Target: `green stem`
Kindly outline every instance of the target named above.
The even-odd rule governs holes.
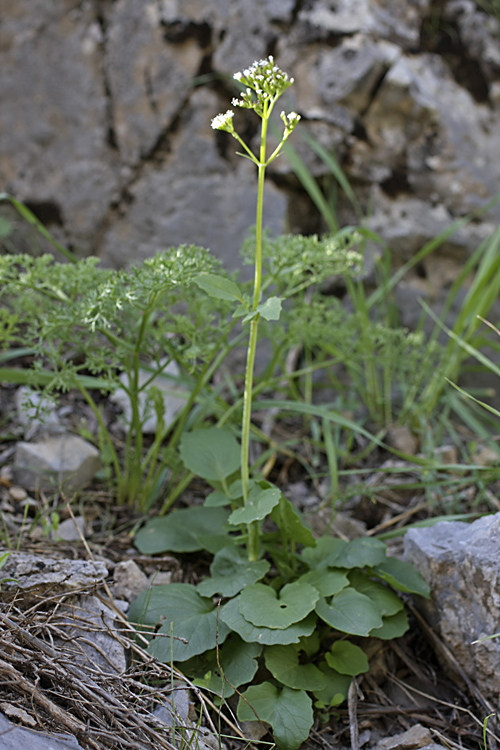
[[[258,167],[258,184],[256,218],[256,237],[254,271],[254,283],[252,312],[256,313],[250,324],[250,330],[245,377],[241,448],[241,470],[243,499],[245,506],[248,502],[249,490],[249,454],[250,430],[252,407],[253,381],[255,358],[258,336],[259,315],[256,311],[260,301],[262,278],[262,240],[263,206],[264,183],[266,164],[266,143],[268,120],[271,108],[266,108],[262,120],[260,155]],[[257,561],[259,553],[259,537],[258,522],[252,522],[247,526],[248,533],[247,550],[249,561]]]

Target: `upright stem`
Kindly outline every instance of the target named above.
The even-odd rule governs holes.
[[[247,354],[244,395],[241,449],[241,470],[243,499],[245,506],[248,502],[249,488],[249,451],[254,367],[258,336],[259,315],[257,313],[250,323],[250,333]],[[262,277],[262,228],[264,183],[266,164],[266,143],[268,119],[271,111],[266,111],[262,119],[260,154],[258,166],[258,185],[256,219],[256,239],[254,269],[254,284],[252,308],[252,312],[256,311],[260,301]],[[258,522],[254,521],[247,526],[247,552],[250,561],[257,561],[259,552],[259,543]]]

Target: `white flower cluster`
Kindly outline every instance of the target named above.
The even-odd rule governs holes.
[[[241,99],[233,98],[232,105],[241,107],[255,109],[258,113],[266,100],[276,101],[287,88],[293,84],[293,78],[289,79],[287,74],[274,64],[274,58],[270,55],[267,59],[254,62],[248,69],[234,74],[234,79],[246,86],[246,91],[241,94]]]
[[[228,109],[225,114],[219,114],[211,120],[211,127],[214,129],[225,131],[230,133],[234,132],[234,128],[233,123],[234,112]]]

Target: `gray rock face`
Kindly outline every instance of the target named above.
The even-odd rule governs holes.
[[[499,152],[500,54],[498,20],[472,0],[446,0],[440,8],[441,26],[433,24],[433,4],[428,0],[403,3],[398,0],[313,0],[299,5],[289,0],[117,0],[113,3],[2,1],[2,75],[0,83],[0,169],[6,190],[29,202],[59,238],[71,243],[81,254],[92,253],[109,265],[124,266],[180,243],[207,245],[233,269],[239,264],[238,252],[249,227],[255,222],[255,167],[235,156],[233,139],[210,129],[211,117],[228,109],[237,90],[231,75],[273,51],[279,65],[296,79],[282,105],[304,116],[292,143],[315,177],[328,176],[329,170],[299,135],[310,134],[336,155],[374,229],[387,241],[397,264],[410,256],[446,224],[485,203],[499,189],[500,164],[490,156]],[[321,231],[326,228],[305,197],[285,157],[273,163],[265,200],[265,220],[273,231]],[[463,262],[500,217],[500,207],[445,243],[435,256]],[[257,123],[250,112],[237,112],[237,126],[257,138]],[[340,224],[356,220],[349,202],[340,194],[337,209]],[[453,28],[456,48],[448,55],[439,42],[446,24]]]
[[[82,747],[75,737],[68,735],[58,734],[56,735],[43,732],[35,732],[14,724],[8,720],[4,714],[0,713],[0,734],[2,745],[2,750],[20,750],[20,748],[29,748],[29,750],[80,750]]]
[[[8,556],[5,564],[2,569],[1,577],[14,580],[7,580],[2,582],[2,593],[3,597],[12,595],[21,596],[24,602],[39,600],[47,590],[52,595],[56,595],[73,592],[79,589],[92,588],[106,578],[108,574],[107,566],[101,562],[50,558],[12,551]]]
[[[418,569],[430,586],[432,599],[428,602],[419,603],[431,624],[436,627],[468,677],[476,683],[485,696],[492,699],[500,707],[500,638],[472,645],[473,641],[495,634],[499,631],[500,615],[500,513],[477,520],[471,524],[456,522],[437,523],[433,528],[410,529],[405,536],[405,555]]]
[[[47,436],[41,441],[32,443],[22,442],[17,443],[15,456],[14,471],[17,483],[31,490],[44,490],[53,491],[61,488],[65,493],[70,493],[85,486],[94,476],[100,467],[99,452],[92,444],[75,435],[64,434],[55,436]]]

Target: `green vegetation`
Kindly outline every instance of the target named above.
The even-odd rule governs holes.
[[[173,663],[221,702],[238,693],[237,716],[242,720],[259,719],[270,724],[279,750],[295,750],[309,736],[314,708],[328,712],[345,701],[352,679],[370,668],[364,648],[367,638],[393,639],[407,631],[409,621],[397,592],[428,596],[427,585],[411,566],[387,555],[384,541],[367,536],[348,541],[327,534],[316,538],[298,510],[268,478],[278,455],[296,458],[314,482],[323,470],[329,475],[333,514],[347,497],[341,481],[355,474],[360,488],[369,496],[363,463],[376,450],[390,451],[411,466],[416,480],[401,487],[457,496],[471,468],[470,455],[444,467],[434,453],[443,435],[453,434],[452,414],[488,441],[492,433],[478,399],[466,401],[445,380],[457,381],[470,354],[488,366],[480,350],[485,342],[477,316],[486,317],[500,290],[500,229],[480,245],[451,289],[440,319],[423,302],[422,323],[415,332],[400,327],[392,292],[400,279],[474,216],[457,221],[394,274],[390,269],[388,247],[363,225],[360,206],[334,156],[309,141],[353,206],[360,226],[341,228],[334,209],[287,141],[301,117],[281,112],[282,138],[270,155],[267,151],[268,126],[276,102],[293,81],[268,58],[235,76],[244,91],[232,104],[253,111],[261,120],[261,142],[256,156],[234,129],[232,110],[213,119],[212,126],[231,135],[258,170],[256,227],[242,254],[255,270],[249,285],[228,274],[208,251],[196,246],[171,248],[127,270],[100,269],[97,258],[78,260],[53,239],[25,206],[9,196],[2,195],[65,259],[8,252],[0,256],[0,380],[29,386],[49,396],[75,388],[94,412],[99,434],[85,434],[99,445],[116,499],[141,515],[135,542],[141,553],[202,553],[210,572],[197,586],[181,583],[153,587],[132,604],[130,618],[150,641],[148,651],[165,663]],[[268,236],[262,224],[265,170],[283,149],[331,230],[328,236]],[[104,420],[100,397],[124,389],[131,410],[121,450]],[[260,411],[291,415],[303,425],[301,437],[278,441],[252,418]],[[395,425],[408,428],[422,442],[419,456],[388,447],[385,437]],[[167,512],[195,476],[212,489],[203,504]],[[377,288],[367,292],[361,274],[365,243],[380,244]],[[161,379],[185,402],[171,423],[165,424]],[[225,361],[245,345],[246,365],[241,381]],[[443,321],[471,276],[459,316],[449,330]],[[336,276],[346,293],[343,300],[325,294],[321,285]],[[156,416],[156,433],[147,441],[141,428],[151,413]],[[256,377],[255,360],[264,341],[270,352]],[[495,469],[474,467],[483,490]],[[424,318],[435,320],[432,334],[424,335]],[[9,226],[0,222],[0,237],[9,237]],[[438,339],[444,328],[449,338],[445,346]],[[29,357],[27,366],[12,365],[22,357]],[[320,398],[320,386],[334,395]],[[475,510],[457,506],[447,513]],[[288,364],[298,351],[298,365]]]

